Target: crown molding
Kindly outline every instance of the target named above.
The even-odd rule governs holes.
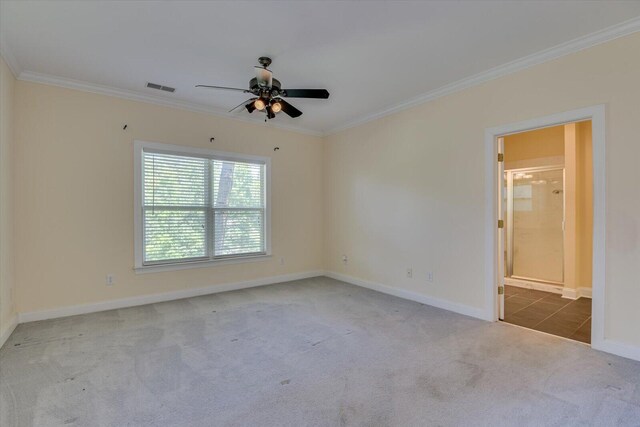
[[[209,114],[220,117],[254,124],[255,125],[264,125],[270,128],[274,128],[315,136],[323,136],[322,133],[308,129],[275,122],[269,122],[266,124],[261,120],[251,119],[253,118],[235,116],[219,108],[192,102],[167,98],[146,94],[140,92],[128,90],[71,79],[29,71],[23,71],[17,76],[18,80],[55,86],[124,99],[152,104],[195,112]]]
[[[569,41],[510,62],[441,87],[374,113],[360,117],[336,127],[325,130],[324,136],[331,135],[381,118],[434,100],[495,79],[574,53],[640,31],[640,16],[632,19],[590,34]]]
[[[22,71],[22,69],[12,53],[9,47],[4,34],[0,30],[0,56],[5,62],[15,78],[19,78],[18,77]],[[0,0],[0,16],[5,16],[5,3]],[[0,27],[1,30],[1,24]]]
[[[365,115],[335,127],[320,131],[275,122],[271,122],[266,126],[270,127],[319,137],[328,136],[443,97],[525,69],[537,65],[640,31],[640,16],[621,23],[538,52],[449,84],[371,114]],[[158,105],[196,112],[209,114],[248,123],[265,125],[261,120],[235,116],[219,108],[187,101],[170,99],[128,90],[45,74],[22,70],[3,39],[0,39],[0,53],[11,70],[19,80],[51,85]]]
[[[18,77],[22,71],[22,70],[17,61],[15,57],[12,53],[7,44],[4,38],[0,34],[0,55],[3,59],[12,73],[15,78],[19,78]]]

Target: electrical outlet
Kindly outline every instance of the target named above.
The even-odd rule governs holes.
[[[410,266],[408,269],[407,267],[406,273],[406,277],[408,278],[412,278],[413,276],[412,268]]]
[[[108,286],[113,286],[115,283],[115,277],[111,274],[107,274],[105,278],[105,284]]]
[[[429,282],[433,282],[434,279],[433,272],[427,272],[427,281]]]
[[[284,257],[280,257],[279,262],[280,265],[284,265],[285,264],[285,260]]]
[[[348,259],[347,255],[342,255],[342,261],[344,265],[347,265],[348,263]]]

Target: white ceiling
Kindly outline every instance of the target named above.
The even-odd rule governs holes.
[[[259,56],[272,56],[274,76],[289,88],[327,88],[331,94],[330,100],[290,100],[305,113],[297,120],[280,113],[276,119],[280,124],[318,132],[327,132],[389,109],[418,96],[501,65],[640,16],[640,1],[554,1],[455,1],[432,2],[298,1],[211,2],[89,1],[2,1],[0,28],[3,50],[15,58],[14,64],[20,71],[50,75],[207,106],[222,113],[242,102],[247,94],[193,88],[198,83],[246,88]],[[145,88],[146,81],[177,87],[174,95]],[[248,117],[248,113],[240,108],[234,115]]]

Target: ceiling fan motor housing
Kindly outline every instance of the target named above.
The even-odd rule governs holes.
[[[272,62],[271,58],[267,57],[259,57],[258,61],[263,67],[267,68]]]
[[[273,78],[272,80],[272,84],[271,88],[266,88],[262,87],[258,84],[258,80],[254,76],[250,81],[249,85],[251,92],[258,96],[272,97],[277,96],[280,94],[281,87],[281,83],[277,79]]]

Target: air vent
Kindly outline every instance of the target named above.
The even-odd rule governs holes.
[[[172,93],[175,92],[175,88],[161,85],[159,84],[148,82],[146,86],[146,87],[158,90],[160,90]]]

